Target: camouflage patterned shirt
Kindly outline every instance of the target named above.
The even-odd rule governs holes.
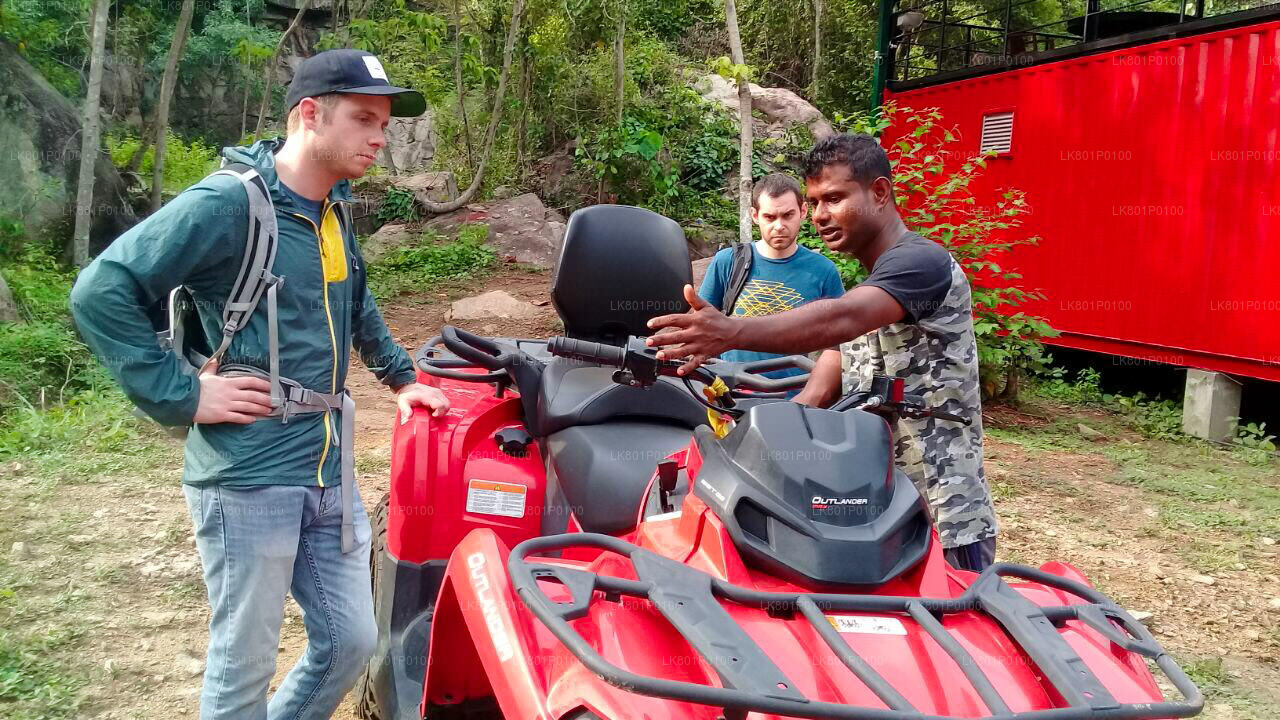
[[[919,419],[901,418],[895,428],[896,462],[927,498],[944,547],[953,548],[996,536],[997,523],[983,467],[983,439],[976,339],[973,328],[970,285],[961,267],[942,246],[909,232],[879,258],[864,284],[879,287],[895,298],[907,312],[903,321],[885,326],[845,345],[844,391],[866,387],[874,374],[904,377],[906,393],[922,395],[927,405],[972,419],[971,426],[932,418]]]

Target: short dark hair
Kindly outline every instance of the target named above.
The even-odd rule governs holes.
[[[788,192],[795,194],[798,206],[803,206],[806,202],[804,190],[796,180],[784,173],[772,173],[761,178],[754,183],[751,202],[753,208],[758,209],[760,195],[766,195],[770,197],[779,197]]]
[[[828,166],[842,164],[849,168],[851,178],[865,186],[869,186],[877,177],[884,177],[892,183],[891,167],[886,153],[876,140],[868,135],[843,133],[828,137],[817,143],[808,155],[805,165],[805,178],[817,177]]]

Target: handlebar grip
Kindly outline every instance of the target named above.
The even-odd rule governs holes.
[[[500,356],[501,352],[497,345],[485,338],[479,337],[451,325],[446,325],[441,330],[441,339],[446,348],[457,356],[466,360],[477,366],[490,370],[501,370],[505,366]]]
[[[547,349],[550,354],[561,357],[566,357],[601,364],[619,366],[623,364],[625,356],[625,349],[607,344],[584,341],[566,337],[552,337],[547,344]]]

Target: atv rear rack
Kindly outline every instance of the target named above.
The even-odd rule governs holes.
[[[582,664],[606,682],[630,692],[723,708],[725,720],[740,720],[752,711],[795,717],[852,720],[956,720],[951,716],[926,715],[920,712],[845,641],[825,617],[824,612],[906,613],[956,662],[990,712],[987,717],[1003,720],[1132,720],[1194,716],[1203,708],[1203,695],[1142,624],[1101,593],[1072,580],[1025,566],[999,563],[990,567],[958,598],[899,597],[846,594],[764,592],[737,586],[628,542],[601,534],[582,533],[532,538],[514,547],[507,565],[520,598]],[[568,622],[587,614],[598,590],[614,601],[623,595],[649,600],[719,675],[722,688],[635,674],[606,661]],[[760,609],[780,618],[803,614],[837,656],[889,709],[817,701],[804,696],[720,604],[722,600]],[[942,625],[943,616],[970,611],[984,612],[1001,624],[1070,707],[1014,713],[968,652]],[[1056,630],[1066,620],[1079,620],[1122,648],[1152,660],[1183,696],[1183,702],[1119,703]],[[561,551],[571,547],[591,547],[628,557],[639,580],[603,576],[583,570],[525,560],[529,556]],[[1040,583],[1077,596],[1088,603],[1057,606],[1037,606],[1003,581],[1006,576]],[[572,602],[553,602],[538,586],[539,578],[560,583],[571,593]]]

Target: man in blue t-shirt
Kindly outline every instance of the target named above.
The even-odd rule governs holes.
[[[817,299],[839,298],[845,291],[835,264],[822,255],[799,245],[796,238],[807,216],[807,206],[803,190],[797,181],[787,175],[776,173],[765,176],[754,184],[751,217],[760,230],[761,239],[754,243],[751,271],[746,284],[733,306],[733,315],[743,317],[770,315],[790,310]],[[723,309],[733,261],[733,248],[726,248],[717,253],[708,269],[699,293],[708,303]],[[744,362],[780,357],[776,354],[731,349],[721,356],[725,361]],[[802,373],[798,368],[768,373],[769,377],[784,377]]]

